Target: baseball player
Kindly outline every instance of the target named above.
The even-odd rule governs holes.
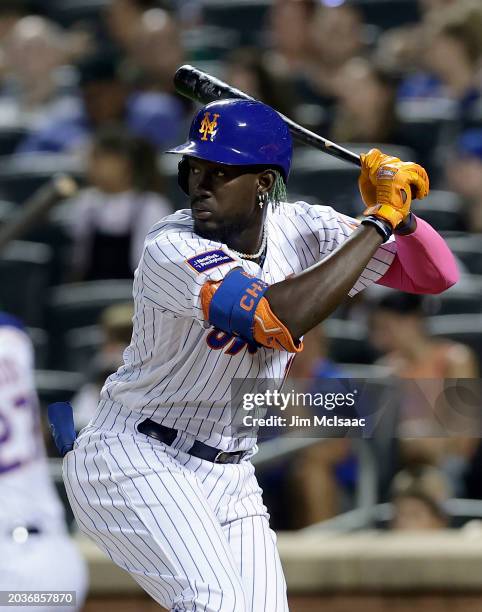
[[[0,550],[0,591],[28,591],[33,596],[36,592],[76,591],[76,605],[55,605],[55,610],[71,611],[82,608],[87,585],[87,575],[85,563],[70,539],[65,524],[63,508],[49,476],[38,412],[38,402],[34,386],[32,345],[21,323],[13,317],[0,312]],[[40,603],[22,606],[27,611],[39,610]],[[11,606],[0,605],[0,610],[11,610]]]
[[[412,198],[428,194],[428,178],[422,167],[373,151],[364,156],[360,184],[367,210],[362,224],[328,207],[286,202],[286,188],[292,156],[291,135],[285,123],[271,108],[255,101],[227,100],[207,104],[194,118],[187,142],[169,152],[181,155],[178,180],[192,207],[162,219],[148,234],[134,283],[135,308],[133,338],[125,353],[123,366],[106,380],[97,412],[64,459],[64,476],[71,504],[80,528],[136,580],[159,604],[173,611],[240,612],[278,612],[288,610],[285,581],[273,534],[250,459],[256,451],[256,437],[239,435],[233,424],[230,385],[233,379],[283,378],[294,355],[302,349],[302,335],[328,316],[341,301],[375,281],[407,291],[439,293],[457,281],[457,272],[453,257],[438,233],[410,212]]]

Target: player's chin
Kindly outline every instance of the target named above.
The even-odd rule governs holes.
[[[212,219],[204,221],[195,218],[194,223],[194,230],[196,234],[203,238],[216,241],[220,241],[221,235],[220,229],[218,224],[214,221]]]

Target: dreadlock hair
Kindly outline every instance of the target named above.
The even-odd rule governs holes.
[[[268,199],[274,210],[282,202],[287,200],[287,190],[286,183],[281,171],[278,167],[274,167],[266,165],[254,165],[250,166],[245,166],[245,170],[248,172],[258,173],[262,171],[269,171],[274,174],[275,180],[268,194]]]
[[[287,197],[287,191],[285,181],[281,174],[279,170],[273,170],[275,177],[275,181],[271,189],[269,194],[269,198],[272,204],[273,208],[276,208],[282,201],[286,201]]]

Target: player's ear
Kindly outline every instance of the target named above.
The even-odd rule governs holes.
[[[271,170],[266,170],[258,175],[258,189],[263,192],[269,193],[273,187],[276,179],[275,173]]]

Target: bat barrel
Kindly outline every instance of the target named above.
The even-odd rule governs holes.
[[[216,78],[201,71],[190,65],[182,65],[176,72],[174,78],[174,83],[177,91],[182,95],[194,101],[206,104],[220,99],[233,98],[239,98],[249,100],[254,100],[254,98]]]
[[[220,80],[189,65],[183,65],[175,72],[174,81],[176,89],[180,94],[194,101],[206,104],[221,99],[227,99],[238,98],[248,100],[256,99]],[[303,127],[287,117],[279,113],[288,126],[294,139],[300,142],[321,150],[330,155],[361,167],[360,156],[326,139]]]

